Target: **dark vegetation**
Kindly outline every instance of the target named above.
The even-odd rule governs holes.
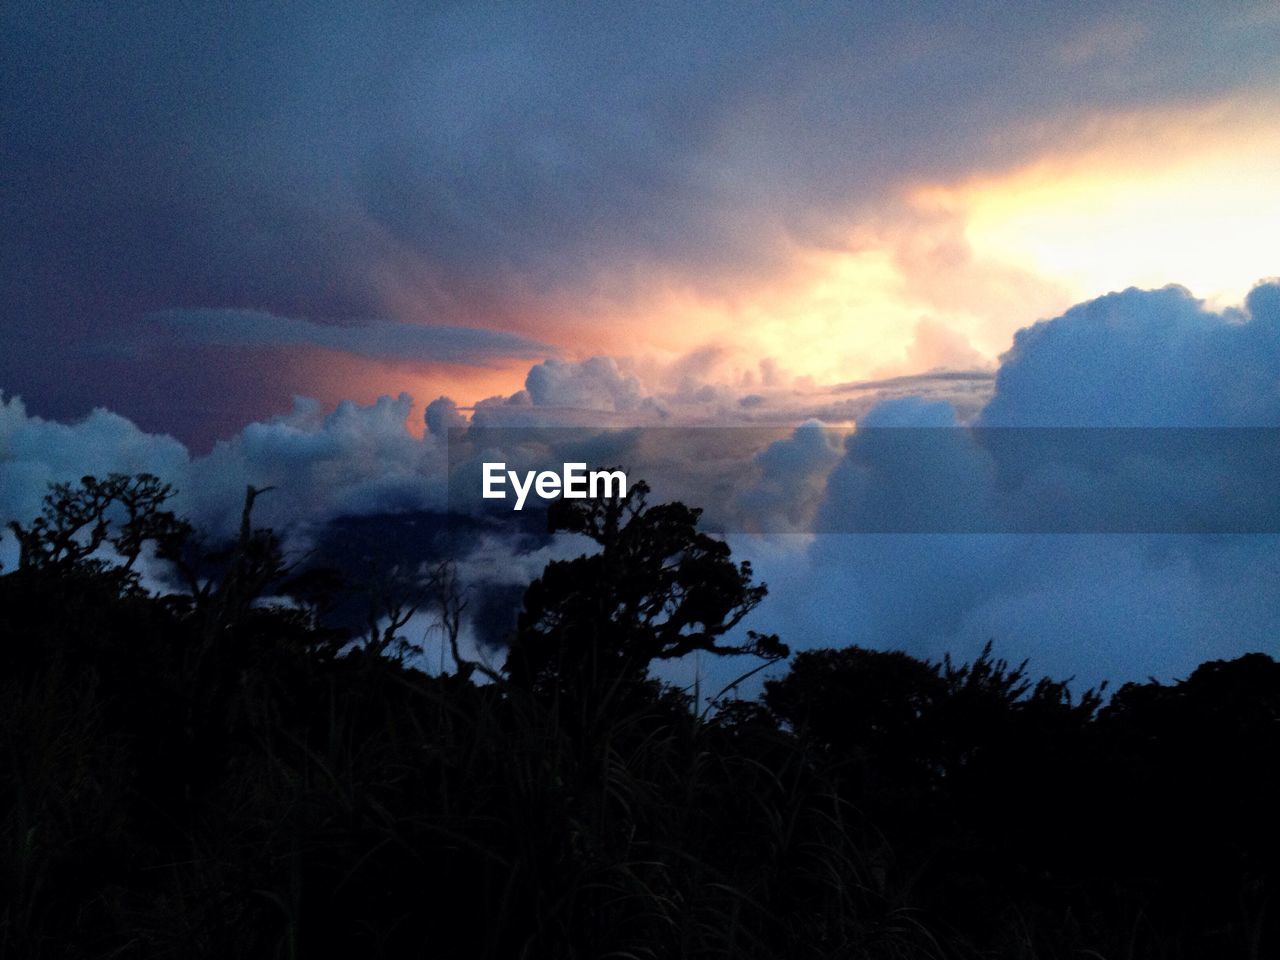
[[[765,593],[722,543],[697,532],[698,513],[679,505],[645,506],[642,488],[625,501],[556,508],[552,525],[592,536],[600,551],[547,569],[528,592],[504,670],[463,661],[443,676],[418,671],[407,627],[415,610],[431,610],[440,627],[430,641],[455,649],[465,600],[448,566],[351,585],[323,571],[286,568],[276,537],[250,526],[251,490],[237,542],[213,548],[165,508],[170,491],[152,477],[115,477],[53,489],[43,518],[15,529],[23,562],[0,578],[0,957],[456,957],[460,958],[747,957],[1256,958],[1280,956],[1277,891],[1280,664],[1261,654],[1204,665],[1183,682],[1125,685],[1107,703],[992,656],[961,665],[857,648],[803,652],[757,701],[725,699],[711,712],[647,677],[650,662],[696,650],[785,657],[779,638],[752,634],[741,647],[726,639]],[[160,597],[141,588],[136,562],[147,549],[172,562],[186,588]],[[370,612],[359,635],[329,622],[336,598],[358,588]],[[122,560],[98,559],[107,544]]]

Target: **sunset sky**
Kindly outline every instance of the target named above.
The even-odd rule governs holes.
[[[66,419],[100,405],[199,446],[288,407],[296,393],[329,403],[408,391],[420,405],[446,392],[462,405],[519,389],[532,362],[609,355],[656,394],[695,376],[715,385],[818,386],[940,369],[991,369],[1017,329],[1107,291],[1179,283],[1217,309],[1240,304],[1252,284],[1276,272],[1274,240],[1280,219],[1280,8],[1273,3],[674,5],[452,5],[314,6],[263,4],[15,5],[3,11],[3,332],[0,385],[37,413]]]
[[[179,507],[208,530],[232,530],[246,484],[276,486],[257,516],[308,549],[353,516],[390,530],[406,515],[447,512],[449,427],[763,424],[782,432],[732,498],[708,491],[704,503],[761,505],[847,532],[848,518],[910,487],[852,433],[854,426],[1280,427],[1280,6],[1274,2],[435,4],[39,4],[16,1],[0,9],[0,517],[33,518],[49,482],[114,471],[157,473],[181,490]],[[974,653],[994,637],[1008,656],[1087,679],[1177,674],[1212,656],[1277,647],[1280,536],[1242,537],[815,538],[798,546],[746,545],[774,590],[754,623],[802,646],[857,641],[930,655]],[[517,541],[472,543],[462,574],[509,605],[552,554]],[[1034,523],[1062,491],[1090,490],[1096,463],[1013,464],[1022,487],[997,507]],[[954,445],[923,471],[944,504],[956,479],[986,484],[993,476],[983,451]],[[1147,474],[1117,502],[1162,503],[1172,485]],[[1257,477],[1211,474],[1222,489],[1252,490]],[[13,541],[0,540],[0,562],[13,563]]]

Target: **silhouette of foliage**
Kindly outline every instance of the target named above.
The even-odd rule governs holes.
[[[0,958],[304,957],[994,958],[1261,958],[1279,955],[1280,831],[1275,763],[1280,754],[1280,663],[1261,653],[1203,665],[1182,682],[1126,684],[1107,701],[984,652],[968,664],[858,648],[806,650],[754,700],[726,699],[709,715],[684,692],[645,678],[649,663],[688,650],[780,654],[777,638],[737,645],[725,639],[764,594],[724,545],[696,531],[697,512],[676,504],[647,508],[642,489],[619,502],[558,507],[552,526],[595,538],[600,552],[550,567],[527,598],[509,674],[466,663],[458,646],[466,597],[449,565],[359,579],[286,564],[277,537],[250,522],[257,489],[247,491],[240,532],[230,544],[208,544],[166,509],[171,490],[145,476],[54,487],[39,520],[16,528],[24,558],[0,585]],[[149,594],[136,572],[148,544],[172,566],[173,589]],[[449,650],[455,671],[430,676],[403,643]],[[327,616],[360,591],[367,621],[342,626]],[[590,722],[564,708],[566,697],[591,705]],[[437,627],[420,639],[406,633],[424,615]]]
[[[149,473],[132,476],[113,474],[104,480],[85,475],[77,486],[66,483],[53,484],[40,515],[26,527],[14,520],[7,525],[19,543],[19,569],[64,570],[92,568],[97,573],[115,571],[124,576],[131,572],[147,541],[155,542],[163,549],[190,535],[190,526],[162,507],[174,495],[171,487]],[[117,564],[98,554],[109,545],[123,563]]]
[[[507,670],[518,683],[540,690],[559,689],[563,694],[601,680],[609,683],[641,681],[652,661],[678,658],[699,650],[718,655],[751,654],[769,659],[785,658],[789,651],[776,636],[749,633],[745,643],[729,644],[722,640],[766,597],[766,585],[753,583],[750,562],[733,563],[728,544],[696,529],[701,511],[678,503],[647,505],[648,486],[641,481],[620,497],[555,501],[548,512],[549,531],[584,534],[601,547],[598,552],[567,561],[552,561],[527,590],[507,663]]]

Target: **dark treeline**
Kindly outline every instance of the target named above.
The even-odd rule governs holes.
[[[528,589],[503,669],[468,662],[456,648],[465,599],[447,566],[354,585],[324,571],[289,569],[271,532],[251,528],[252,490],[238,541],[211,547],[166,508],[169,489],[146,475],[54,487],[40,520],[14,528],[21,564],[0,577],[0,957],[767,958],[1256,958],[1280,956],[1279,859],[1280,665],[1262,653],[1204,665],[1180,683],[1127,684],[1106,701],[985,654],[972,664],[938,663],[856,647],[800,652],[758,700],[724,699],[710,712],[646,675],[651,662],[697,650],[782,659],[780,639],[735,630],[765,594],[748,567],[697,529],[698,513],[678,504],[646,506],[641,487],[624,501],[553,509],[552,526],[596,539],[598,551],[553,565]],[[441,676],[420,672],[407,629],[415,610],[430,611],[453,668]],[[159,596],[142,588],[136,566],[150,552],[170,562],[186,586]],[[363,629],[334,625],[337,598],[358,588],[369,606]]]

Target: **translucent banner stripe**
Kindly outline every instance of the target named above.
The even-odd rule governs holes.
[[[1280,428],[884,428],[833,430],[811,423],[800,427],[630,428],[501,427],[450,431],[449,500],[451,513],[526,530],[538,525],[533,517],[557,496],[590,493],[593,471],[622,471],[629,483],[643,480],[651,487],[650,502],[677,500],[704,509],[704,527],[727,533],[1081,533],[1222,534],[1280,533]]]

